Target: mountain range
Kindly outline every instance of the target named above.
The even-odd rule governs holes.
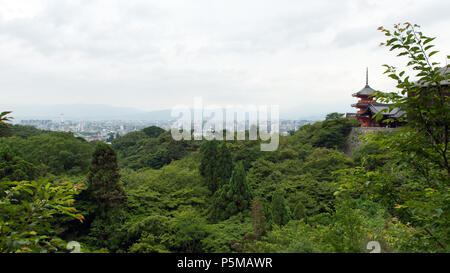
[[[127,107],[120,107],[98,104],[62,104],[58,105],[0,105],[1,111],[13,111],[12,115],[17,122],[21,120],[37,119],[44,120],[58,120],[62,119],[67,120],[153,120],[171,120],[175,119],[171,115],[171,110],[168,109],[164,110],[148,111]],[[316,120],[321,120],[326,114],[313,114],[306,116],[300,116],[295,113],[295,111],[286,111],[280,110],[280,119],[293,119]]]

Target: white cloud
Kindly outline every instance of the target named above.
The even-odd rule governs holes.
[[[134,107],[151,110],[166,109],[181,103],[190,103],[194,96],[203,96],[205,102],[224,105],[232,103],[266,104],[279,103],[282,110],[293,109],[299,114],[305,115],[312,112],[351,111],[352,93],[363,87],[365,66],[370,66],[371,86],[380,89],[393,89],[393,83],[382,75],[382,63],[399,63],[395,56],[377,44],[385,38],[375,29],[381,25],[390,26],[403,20],[421,24],[425,33],[438,37],[436,44],[443,52],[436,55],[435,60],[444,62],[450,43],[448,32],[450,21],[446,13],[450,8],[449,1],[385,1],[362,1],[350,0],[338,1],[256,0],[238,1],[224,0],[96,1],[34,1],[0,0],[0,68],[1,104],[35,103],[39,104],[84,103]]]

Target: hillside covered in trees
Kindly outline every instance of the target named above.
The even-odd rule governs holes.
[[[342,152],[350,131],[359,125],[356,119],[347,119],[336,113],[329,114],[326,120],[302,127],[288,136],[281,137],[278,151],[260,152],[260,141],[174,141],[169,133],[156,126],[130,133],[113,141],[111,145],[86,141],[64,132],[48,132],[8,124],[8,111],[1,114],[0,143],[0,252],[64,252],[68,241],[78,241],[83,252],[137,253],[268,252],[367,252],[368,241],[378,241],[383,252],[450,252],[450,175],[448,157],[449,108],[448,93],[442,92],[438,83],[449,78],[450,73],[442,75],[423,61],[425,52],[411,48],[415,42],[427,43],[432,39],[413,32],[421,38],[411,38],[413,26],[397,27],[395,33],[380,29],[390,37],[387,45],[411,54],[411,64],[421,71],[419,77],[428,84],[426,90],[413,84],[403,74],[388,66],[387,73],[398,82],[398,87],[417,96],[403,96],[379,92],[378,97],[404,108],[408,117],[408,125],[398,130],[366,136],[366,143],[348,156]]]
[[[35,226],[36,219],[19,218],[14,222],[2,222],[10,229],[2,230],[1,251],[53,251],[64,249],[63,244],[53,242],[56,237],[66,241],[78,240],[84,252],[299,252],[365,252],[366,242],[373,240],[381,241],[389,252],[440,251],[438,243],[447,239],[445,232],[428,235],[410,215],[405,214],[402,187],[419,187],[410,182],[409,174],[390,173],[392,168],[398,164],[396,154],[375,142],[362,146],[349,157],[340,151],[352,126],[358,126],[357,120],[338,118],[304,126],[292,135],[281,138],[280,148],[273,152],[260,152],[259,141],[200,141],[193,143],[174,142],[167,131],[149,135],[145,131],[157,131],[156,126],[128,134],[114,141],[111,146],[101,143],[88,143],[67,133],[40,132],[25,137],[14,135],[0,138],[1,156],[0,170],[3,201],[8,188],[12,187],[23,200],[19,204],[10,199],[9,206],[32,212],[44,196],[39,195],[40,187],[53,189],[63,199],[49,199],[56,202],[55,206],[68,214],[57,215],[46,220],[47,225]],[[362,192],[345,192],[353,175],[368,176],[376,182],[387,173],[391,174],[389,184],[375,185],[376,195]],[[37,185],[24,185],[10,181],[34,180]],[[71,188],[63,188],[66,182],[71,181]],[[54,211],[53,206],[40,208]],[[79,188],[76,192],[62,192]],[[7,219],[2,208],[2,219]],[[74,198],[74,203],[64,203]]]

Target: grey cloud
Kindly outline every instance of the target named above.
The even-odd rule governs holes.
[[[353,46],[359,44],[371,43],[375,45],[374,40],[380,37],[378,32],[374,26],[370,26],[368,27],[362,27],[350,29],[343,31],[339,32],[336,36],[333,42],[338,47],[344,47]]]
[[[141,17],[158,17],[159,13],[154,10],[150,11],[140,5],[130,6],[122,12],[127,15],[118,18],[114,24],[103,25],[99,28],[92,24],[92,20],[96,13],[88,14],[90,1],[82,1],[80,5],[75,5],[60,1],[53,1],[43,12],[32,18],[21,18],[10,21],[0,22],[0,35],[5,35],[20,40],[45,55],[54,55],[63,53],[78,52],[92,58],[106,57],[123,58],[138,57],[144,55],[159,53],[159,49],[153,42],[159,38],[148,33],[157,33],[156,27],[151,25],[144,25],[137,29],[133,28],[133,20],[140,20],[134,16]]]
[[[390,26],[400,18],[406,20],[410,18],[431,29],[438,35],[446,36],[449,28],[435,27],[448,21],[449,1],[422,2],[418,1],[354,1],[240,0],[147,1],[143,0],[77,1],[48,1],[43,9],[30,16],[8,19],[0,18],[0,65],[2,89],[14,94],[2,97],[2,101],[44,102],[49,103],[87,102],[160,109],[168,108],[180,101],[190,103],[193,96],[203,96],[205,100],[226,103],[265,103],[278,102],[292,108],[300,104],[298,112],[320,111],[327,105],[323,111],[330,111],[342,101],[352,102],[351,89],[360,88],[360,79],[353,76],[367,65],[381,66],[382,59],[391,56],[380,50],[373,50],[384,37],[375,28],[380,25]],[[382,76],[371,73],[375,86],[385,87]],[[339,100],[339,103],[323,103],[323,97]],[[448,43],[438,47],[448,49]]]

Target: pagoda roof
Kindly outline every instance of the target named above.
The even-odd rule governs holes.
[[[388,116],[395,118],[398,118],[405,114],[405,111],[398,107],[395,107],[391,109],[389,108],[392,107],[392,104],[374,103],[368,103],[368,107],[363,113],[357,114],[360,115],[365,115],[369,114],[369,112],[373,114],[373,115],[377,114],[385,109],[387,111],[383,112],[383,115]]]
[[[353,94],[353,96],[368,96],[374,93],[375,91],[375,90],[371,88],[367,83],[366,86],[358,92]]]
[[[368,67],[366,70],[366,83],[365,87],[358,92],[353,94],[352,96],[368,96],[374,93],[376,91],[370,87],[368,83]]]

